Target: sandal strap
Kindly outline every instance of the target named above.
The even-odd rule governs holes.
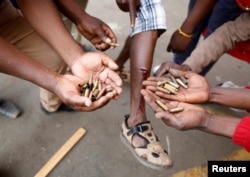
[[[149,121],[144,122],[140,123],[133,127],[132,128],[128,127],[127,121],[129,117],[129,115],[125,115],[125,119],[123,123],[122,124],[122,140],[124,137],[124,142],[127,144],[139,161],[152,167],[152,166],[157,167],[168,167],[172,166],[173,163],[171,159],[168,155],[168,154],[161,145],[156,135],[154,134],[153,129]],[[145,145],[138,147],[134,147],[132,143],[132,142],[134,135],[138,136],[145,141]]]
[[[147,130],[148,130],[148,126],[146,125],[141,124],[136,126],[135,126],[129,129],[128,133],[127,131],[127,136],[129,136],[133,134],[139,133],[140,132],[141,133]]]
[[[127,129],[127,136],[133,135],[134,134],[143,133],[143,132],[148,130],[149,129],[148,125],[149,126],[148,124],[150,124],[150,121],[148,121],[140,123],[133,127],[129,128],[127,122],[128,119],[130,115],[128,114],[123,117],[125,117],[125,121],[124,121],[126,129]]]

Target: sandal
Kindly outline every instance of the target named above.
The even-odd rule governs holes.
[[[118,70],[118,73],[122,80],[125,82],[129,83],[130,81],[130,72],[124,67],[122,67],[122,68]]]
[[[124,144],[128,147],[129,147],[133,154],[136,158],[139,161],[144,165],[151,168],[159,170],[164,169],[171,167],[173,163],[166,150],[163,149],[160,144],[157,137],[154,133],[151,125],[149,121],[137,124],[135,127],[129,128],[127,124],[127,120],[130,116],[128,114],[126,117],[125,115],[125,120],[122,125],[121,136],[120,136]],[[132,141],[135,134],[136,135],[145,140],[146,144],[146,145],[139,147],[135,147],[132,145]]]

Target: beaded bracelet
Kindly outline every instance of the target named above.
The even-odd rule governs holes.
[[[187,34],[180,29],[182,28],[178,28],[178,30],[179,34],[180,34],[185,37],[190,38],[193,36],[188,34]]]

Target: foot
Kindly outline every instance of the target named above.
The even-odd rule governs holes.
[[[40,105],[42,112],[44,112],[46,114],[51,114],[52,113],[65,111],[66,112],[75,112],[75,110],[67,105],[63,103],[62,103],[58,109],[54,112],[50,112],[43,107],[41,103]]]
[[[154,133],[151,125],[149,121],[148,121],[138,124],[132,128],[128,127],[127,120],[128,120],[128,116],[127,116],[124,121],[122,125],[122,129],[121,136],[122,141],[129,147],[133,154],[140,162],[146,166],[156,169],[163,169],[171,167],[173,163],[166,150],[163,149],[157,137]]]
[[[13,103],[12,102],[1,99],[0,100],[0,114],[7,117],[12,118],[16,118],[21,114],[21,110]]]
[[[130,72],[124,67],[122,67],[122,68],[117,71],[117,72],[123,81],[129,83],[130,81]]]

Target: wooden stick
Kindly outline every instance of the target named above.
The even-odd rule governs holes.
[[[51,171],[59,162],[73,147],[84,135],[86,132],[86,130],[82,128],[80,128],[73,134],[70,139],[68,139],[66,143],[54,154],[51,158],[40,170],[35,176],[36,177],[46,177]]]

